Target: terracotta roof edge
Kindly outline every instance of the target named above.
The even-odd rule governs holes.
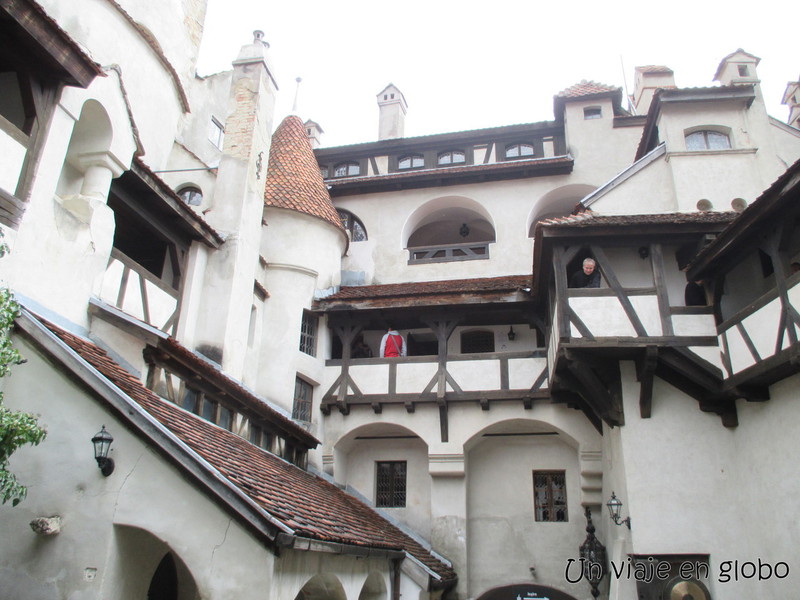
[[[274,540],[277,534],[273,529],[294,534],[293,530],[277,519],[243,492],[240,488],[185,443],[113,382],[90,363],[65,341],[52,331],[33,313],[23,306],[16,323],[34,342],[73,373],[114,410],[115,418],[127,422],[137,432],[155,445],[203,484],[206,490],[218,497],[220,501],[242,516],[247,523],[269,539]],[[95,345],[91,340],[83,339],[87,343]],[[65,332],[75,337],[81,336]],[[265,527],[264,520],[269,526]]]

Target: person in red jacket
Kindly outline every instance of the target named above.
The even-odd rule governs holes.
[[[380,346],[380,357],[391,357],[406,356],[406,344],[404,338],[395,330],[390,326],[387,332],[382,338]]]

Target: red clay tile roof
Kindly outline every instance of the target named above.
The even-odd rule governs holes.
[[[329,300],[368,299],[394,297],[421,296],[460,293],[467,293],[476,294],[503,291],[515,291],[519,289],[530,287],[531,279],[530,275],[519,275],[489,278],[418,282],[342,287],[339,292],[319,301],[324,302]]]
[[[660,213],[656,214],[622,215],[601,215],[588,210],[579,214],[548,219],[538,222],[535,228],[544,227],[564,227],[579,228],[584,227],[646,225],[690,223],[728,223],[735,219],[739,214],[731,211],[723,212]]]
[[[290,529],[299,537],[358,546],[395,550],[405,550],[446,581],[456,580],[456,575],[452,568],[438,559],[418,542],[384,519],[370,507],[332,484],[281,459],[251,444],[242,438],[196,416],[161,398],[143,386],[140,381],[115,362],[98,346],[48,323],[50,330],[112,383],[125,393],[271,515]]]
[[[636,71],[646,73],[673,73],[672,69],[666,66],[660,65],[645,65],[643,66],[639,66],[635,68]]]
[[[557,95],[558,98],[573,98],[604,93],[620,91],[621,88],[591,81],[583,80],[582,81],[561,91]]]
[[[303,124],[299,117],[291,115],[284,119],[273,134],[271,143],[265,189],[265,205],[293,210],[327,221],[346,234],[338,214],[332,203],[315,158]]]

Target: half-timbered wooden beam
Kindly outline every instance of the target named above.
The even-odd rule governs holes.
[[[639,361],[637,365],[637,375],[640,382],[640,395],[639,399],[640,413],[641,418],[651,418],[652,399],[654,379],[658,356],[658,348],[655,346],[648,346],[645,350],[645,354]]]

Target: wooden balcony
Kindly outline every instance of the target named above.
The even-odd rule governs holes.
[[[798,329],[800,325],[800,316],[796,307],[800,305],[800,277],[794,276],[767,292],[719,325],[719,339],[727,379],[726,384],[730,386],[745,384],[769,384],[797,371],[798,354],[800,350],[798,343]]]
[[[118,308],[128,314],[174,336],[179,314],[179,292],[171,286],[125,255],[114,248],[104,277],[100,297],[104,301]]]
[[[532,408],[533,399],[550,397],[546,387],[547,375],[547,362],[544,349],[527,352],[520,352],[448,355],[445,361],[439,361],[438,356],[329,360],[326,364],[326,392],[321,402],[321,411],[327,415],[335,407],[345,415],[356,406],[370,406],[375,413],[381,413],[385,406],[403,406],[408,413],[414,413],[416,405],[428,403],[444,407],[452,403],[472,404],[488,411],[495,402],[520,402],[527,408]]]

